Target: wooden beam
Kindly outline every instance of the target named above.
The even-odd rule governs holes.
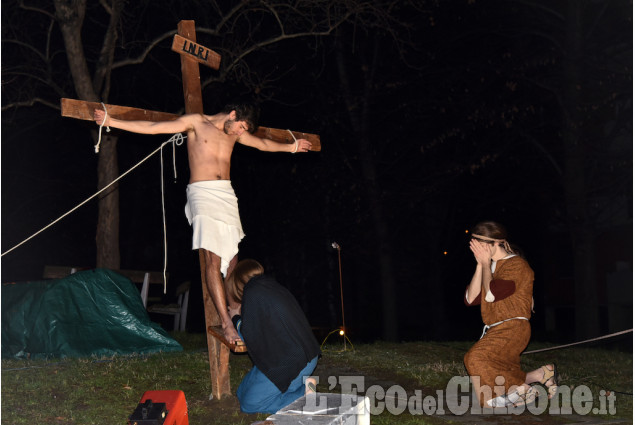
[[[177,119],[179,115],[175,114],[116,105],[105,104],[109,116],[117,119],[128,120],[145,120],[157,122],[158,121],[168,121]],[[103,109],[102,103],[96,102],[90,102],[81,100],[61,98],[61,116],[92,121],[94,120],[93,115],[95,109]]]
[[[231,395],[229,368],[229,347],[223,344],[207,331],[208,354],[212,392],[212,396],[219,399],[224,395]],[[197,62],[182,54],[180,54],[185,109],[186,113],[203,113],[202,93],[200,81],[199,66]],[[203,249],[199,249],[199,256],[202,288],[206,328],[222,325],[218,311],[209,292],[207,282],[206,262]],[[196,42],[196,37],[194,21],[179,21],[178,26],[178,34],[191,41]]]
[[[289,130],[278,129],[265,127],[258,127],[254,135],[261,138],[267,138],[282,143],[286,143],[290,144],[295,142],[294,138],[290,134]],[[296,139],[304,139],[309,140],[312,144],[311,151],[321,151],[320,135],[294,131],[291,131]]]
[[[187,56],[180,54],[181,62],[182,79],[186,113],[198,113],[203,114],[203,110],[202,93],[198,63]],[[196,43],[195,23],[191,20],[183,20],[178,23],[178,34],[182,37]]]
[[[231,394],[229,371],[229,355],[230,349],[216,338],[210,332],[206,332],[210,370],[210,374],[213,397],[220,400],[222,396]],[[204,311],[206,326],[207,328],[221,325],[220,317],[208,289],[206,282],[206,264],[205,255],[203,249],[199,249],[199,255]]]
[[[210,49],[184,37],[178,34],[175,34],[171,49],[173,51],[190,58],[202,64],[217,70],[220,68],[221,56],[217,53]]]
[[[242,341],[239,343],[229,343],[226,339],[224,335],[223,330],[221,325],[214,326],[208,326],[208,333],[215,337],[217,339],[223,344],[229,348],[233,352],[238,353],[242,353],[247,352],[247,346]]]
[[[168,121],[177,119],[180,115],[169,113],[117,105],[105,104],[109,116],[117,119],[130,120]],[[61,98],[61,115],[64,117],[93,121],[93,114],[95,109],[103,109],[102,103],[96,102],[92,102],[73,99]],[[258,127],[257,131],[254,133],[257,137],[266,138],[282,143],[295,143],[288,130],[279,129],[264,127]],[[321,151],[320,136],[308,133],[292,131],[296,138],[304,138],[308,140],[313,144],[311,151]]]

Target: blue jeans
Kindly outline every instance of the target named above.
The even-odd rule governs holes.
[[[245,413],[268,413],[272,414],[301,397],[305,395],[305,386],[302,378],[311,375],[316,368],[318,357],[316,356],[301,370],[297,377],[293,379],[287,390],[283,393],[254,365],[243,379],[238,388],[237,394],[240,404],[241,411]]]

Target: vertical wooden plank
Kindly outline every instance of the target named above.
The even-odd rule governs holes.
[[[231,394],[229,376],[229,349],[206,331],[207,338],[212,390],[212,396],[219,399],[226,394]],[[180,54],[184,95],[185,109],[186,113],[203,113],[202,93],[200,81],[199,64],[195,60]],[[220,318],[206,284],[206,264],[203,252],[199,249],[199,256],[206,325],[206,330],[210,326],[216,326],[221,324]],[[190,19],[178,22],[178,34],[187,39],[196,42],[195,24]]]
[[[185,55],[179,55],[181,59],[181,65],[185,105],[185,109],[186,113],[203,113],[202,93],[200,80],[199,65],[195,60],[190,58]],[[196,43],[195,23],[191,20],[183,20],[178,23],[178,34],[183,37]]]
[[[212,389],[212,396],[218,400],[225,394],[231,394],[229,375],[229,349],[217,339],[207,332],[208,355],[210,367],[210,374]],[[205,257],[202,249],[199,249],[199,257],[201,273],[202,290],[203,294],[206,329],[210,326],[216,326],[221,325],[220,317],[216,309],[206,284],[206,275],[205,270],[206,266]]]

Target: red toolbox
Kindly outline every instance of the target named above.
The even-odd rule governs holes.
[[[146,391],[143,396],[138,406],[128,420],[128,425],[189,425],[186,400],[183,392],[179,390],[163,390],[159,391]]]

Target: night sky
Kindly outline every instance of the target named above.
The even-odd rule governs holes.
[[[353,339],[370,340],[384,338],[385,311],[383,283],[389,282],[394,295],[399,340],[477,339],[482,325],[478,309],[465,308],[461,297],[475,267],[465,231],[480,220],[493,219],[507,225],[511,242],[520,245],[535,272],[536,313],[531,321],[535,340],[571,341],[574,322],[576,276],[582,266],[579,254],[585,235],[593,251],[599,331],[603,333],[632,328],[632,4],[623,1],[577,2],[466,1],[405,2],[392,11],[391,19],[368,12],[344,24],[328,36],[295,38],[258,49],[228,74],[201,66],[201,80],[224,76],[203,88],[204,107],[210,115],[232,98],[249,96],[262,106],[260,125],[320,134],[323,151],[299,155],[259,152],[237,144],[232,159],[232,183],[237,194],[245,236],[239,258],[254,258],[295,294],[313,325],[328,330],[341,325],[338,253],[330,244],[340,244],[347,326]],[[2,249],[3,253],[96,192],[97,160],[90,134],[93,123],[61,117],[59,111],[41,103],[14,106],[37,96],[56,106],[60,97],[76,98],[59,29],[52,27],[49,69],[14,39],[45,49],[48,18],[20,8],[13,0],[2,7]],[[164,150],[163,188],[159,156],[154,156],[119,183],[121,269],[163,269],[162,192],[165,196],[170,290],[183,280],[194,281],[188,329],[204,330],[197,252],[191,251],[191,232],[183,212],[188,174],[186,147],[176,147],[176,181],[173,175],[172,148]],[[199,43],[222,53],[225,68],[238,53],[238,42],[270,38],[278,29],[269,21],[246,17],[223,35],[211,35],[200,29],[215,27],[218,15],[192,6],[143,1],[125,10],[114,62],[139,53],[156,37],[175,28],[180,19],[195,19]],[[42,234],[2,257],[2,282],[41,279],[44,265],[95,266],[97,203],[95,199]],[[106,103],[184,113],[179,56],[170,50],[171,36],[154,47],[143,63],[114,69]],[[134,165],[170,136],[148,136],[119,132],[118,159],[121,174]],[[82,34],[89,67],[93,71],[107,19],[100,7],[90,5]],[[315,17],[307,12],[304,20],[285,22],[294,31]]]

